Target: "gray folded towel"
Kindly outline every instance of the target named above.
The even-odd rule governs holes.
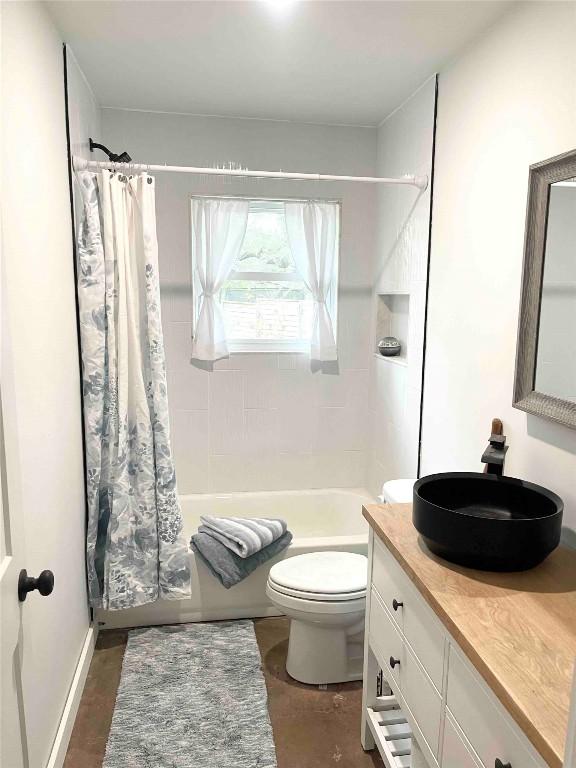
[[[287,525],[285,521],[277,519],[223,517],[201,516],[202,525],[198,528],[200,533],[206,533],[217,539],[237,555],[242,558],[250,557],[282,536],[287,531]]]
[[[282,536],[250,557],[242,558],[237,555],[210,534],[203,532],[199,532],[191,537],[191,547],[200,557],[212,573],[222,584],[227,589],[243,580],[259,566],[274,557],[288,546],[292,539],[292,534],[286,531]]]

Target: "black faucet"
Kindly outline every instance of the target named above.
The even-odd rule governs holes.
[[[499,476],[503,476],[505,456],[509,446],[506,445],[506,436],[499,434],[492,434],[490,437],[490,444],[484,452],[481,459],[482,463],[487,464],[487,473]]]

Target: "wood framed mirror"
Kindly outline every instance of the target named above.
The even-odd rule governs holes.
[[[513,403],[516,408],[576,429],[576,150],[530,166],[521,297]]]

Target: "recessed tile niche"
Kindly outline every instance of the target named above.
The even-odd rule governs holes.
[[[410,302],[410,295],[406,293],[388,293],[378,295],[376,323],[375,353],[383,359],[396,362],[406,362],[408,347],[408,337]],[[401,346],[401,351],[399,355],[388,358],[380,355],[377,346],[379,340],[386,336],[393,336],[399,339]]]

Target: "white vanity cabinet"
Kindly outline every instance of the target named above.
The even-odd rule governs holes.
[[[472,654],[472,660],[458,643],[457,634],[451,632],[419,588],[426,576],[426,562],[421,573],[416,572],[417,558],[431,558],[420,542],[403,540],[401,535],[412,536],[409,527],[400,528],[392,521],[386,535],[399,537],[393,548],[388,538],[380,536],[367,513],[371,525],[366,619],[362,735],[364,749],[378,748],[388,768],[407,768],[411,766],[411,738],[415,737],[428,765],[435,768],[562,768],[562,759],[557,753],[550,758],[534,745],[535,733],[520,726],[498,696],[475,667],[476,659]],[[462,579],[462,572],[442,565],[435,557],[431,559],[434,569],[446,568],[446,591],[456,589],[450,575],[456,570],[458,578]],[[384,691],[377,691],[378,670],[384,673]],[[517,652],[520,656],[527,653],[521,646],[522,638],[518,638]],[[414,555],[402,560],[403,546]],[[474,583],[467,580],[468,589],[474,594]],[[518,626],[513,616],[508,616],[511,626]],[[482,626],[478,627],[478,637],[483,638]],[[527,654],[523,662],[529,665],[530,658]],[[478,622],[482,623],[486,618],[479,614]],[[436,585],[442,584],[435,572]],[[451,630],[458,625],[457,616]]]

